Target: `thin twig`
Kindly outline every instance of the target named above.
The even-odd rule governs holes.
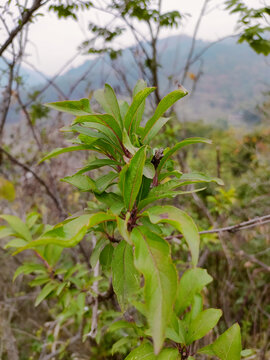
[[[193,34],[191,46],[186,62],[183,75],[182,77],[181,84],[184,84],[188,71],[190,67],[190,63],[192,59],[193,53],[195,48],[195,44],[197,35],[201,22],[202,19],[205,13],[209,0],[205,0],[202,7],[199,17],[195,26],[194,32]]]
[[[34,177],[45,189],[47,193],[51,198],[55,204],[60,213],[63,214],[63,210],[61,206],[61,205],[56,197],[51,191],[49,187],[43,179],[38,175],[29,167],[25,164],[20,162],[2,147],[0,145],[0,152],[4,153],[8,158],[10,161],[22,168],[26,171],[31,173]]]
[[[22,30],[25,25],[31,21],[32,16],[37,10],[48,2],[48,0],[44,1],[40,0],[34,0],[32,6],[24,11],[22,17],[18,23],[18,25],[10,32],[9,36],[5,42],[0,48],[0,58],[4,52],[13,41],[17,34]]]
[[[209,234],[227,232],[234,233],[238,231],[266,224],[270,222],[270,214],[261,217],[257,217],[253,219],[233,225],[221,228],[217,228],[203,231],[200,231],[199,234]],[[165,238],[168,240],[175,238],[182,238],[183,236],[182,234],[178,234],[176,235],[172,235]]]
[[[8,83],[6,87],[2,103],[3,105],[2,113],[0,123],[0,138],[2,135],[2,133],[4,129],[4,125],[5,125],[9,109],[12,96],[12,87],[14,75],[14,70],[15,62],[11,62],[13,63],[9,64],[9,76]]]

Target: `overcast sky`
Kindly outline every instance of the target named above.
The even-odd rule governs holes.
[[[31,25],[30,32],[30,38],[31,42],[27,48],[28,60],[42,71],[48,75],[52,75],[58,72],[65,62],[73,56],[81,42],[89,37],[89,33],[87,30],[87,25],[89,21],[101,24],[109,20],[107,15],[99,15],[91,10],[81,14],[77,23],[72,20],[58,20],[56,16],[52,13],[43,17],[39,17],[35,24]],[[202,21],[199,32],[198,38],[206,40],[215,40],[226,35],[232,34],[235,29],[237,16],[228,14],[223,8],[223,1],[219,0],[212,0],[209,11]],[[188,13],[192,16],[186,18],[181,27],[176,30],[167,30],[163,32],[162,37],[177,34],[186,34],[190,35],[194,32],[194,27],[202,6],[204,0],[164,0],[163,11],[178,10],[182,13]],[[130,35],[125,35],[121,40],[121,45],[131,45],[133,40]],[[80,56],[73,64],[77,65],[90,58],[88,56]],[[257,6],[260,0],[246,0],[245,2],[252,6]]]

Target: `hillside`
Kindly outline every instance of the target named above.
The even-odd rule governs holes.
[[[236,126],[246,121],[250,123],[259,121],[258,117],[254,110],[255,106],[263,100],[263,92],[269,87],[270,69],[265,57],[257,55],[248,46],[237,43],[231,39],[212,45],[204,54],[201,59],[202,68],[203,72],[196,86],[196,91],[175,107],[181,120],[189,119],[203,119],[209,122],[221,121]],[[119,68],[125,74],[128,86],[132,88],[137,80],[141,76],[129,49],[125,49],[120,58],[112,62],[106,55],[93,60],[87,60],[80,66],[71,69],[57,79],[57,84],[71,99],[77,99],[85,96],[91,90],[102,87],[106,81],[110,83],[118,93],[122,90],[122,95],[126,96],[126,91],[124,92],[121,78],[117,72]],[[174,81],[181,79],[180,73],[183,68],[191,42],[191,38],[186,36],[176,36],[159,40],[159,55],[160,69],[159,76],[162,94],[166,93],[173,88]],[[52,86],[51,86],[43,96],[43,101],[54,101],[60,97]],[[196,54],[211,43],[199,40],[196,43]],[[68,89],[86,73],[85,78],[79,82],[72,94],[68,95]],[[184,85],[190,91],[193,86],[193,81],[189,79]],[[197,73],[198,63],[191,68],[192,73]]]

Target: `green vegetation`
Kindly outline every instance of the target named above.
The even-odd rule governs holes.
[[[54,150],[43,158],[42,162],[65,152],[81,150],[92,151],[103,155],[86,162],[75,174],[61,179],[81,191],[91,195],[83,215],[74,215],[54,226],[42,224],[39,214],[35,211],[29,214],[24,222],[12,215],[1,215],[8,225],[1,228],[1,237],[11,236],[5,247],[15,250],[14,255],[30,248],[37,258],[35,262],[27,260],[15,271],[14,280],[21,274],[33,274],[29,286],[41,288],[34,303],[39,306],[46,299],[50,304],[50,313],[63,328],[72,324],[73,331],[83,326],[81,335],[86,342],[89,337],[97,340],[96,350],[104,347],[105,355],[100,356],[91,349],[91,355],[98,359],[128,354],[127,359],[144,358],[153,358],[191,359],[200,354],[226,359],[240,359],[242,350],[240,328],[236,323],[219,336],[201,341],[217,324],[222,315],[222,311],[208,306],[215,289],[211,289],[209,301],[205,299],[205,286],[214,280],[206,271],[198,266],[199,250],[219,249],[214,237],[203,238],[201,246],[197,227],[189,215],[177,207],[168,204],[168,199],[187,193],[197,194],[201,190],[196,184],[214,182],[222,185],[221,179],[208,177],[200,172],[182,173],[172,158],[187,145],[209,143],[205,138],[190,137],[164,149],[149,146],[160,141],[164,144],[177,137],[168,124],[164,132],[157,135],[168,120],[162,116],[176,102],[188,93],[183,89],[174,91],[161,100],[152,117],[143,125],[143,111],[145,99],[155,89],[146,87],[145,82],[141,81],[135,87],[133,99],[130,105],[125,102],[119,104],[113,90],[109,85],[95,93],[95,98],[105,110],[106,114],[93,112],[88,99],[47,104],[51,108],[77,116],[68,129],[75,146]],[[217,217],[222,219],[232,208],[237,200],[235,190],[215,190],[216,186],[200,199],[209,207],[209,220]],[[243,140],[250,148],[234,147],[238,160],[245,159],[242,168],[231,166],[231,175],[227,173],[226,177],[247,173],[252,165],[257,166],[252,145],[258,143],[257,138],[247,136]],[[90,258],[84,263],[72,261],[71,253],[62,252],[66,248],[77,246],[86,236],[86,243],[92,244]],[[190,160],[190,165],[200,171],[205,158],[210,165],[209,151],[202,147],[198,158]],[[95,177],[84,174],[109,166],[112,170]],[[167,239],[173,239],[178,233],[183,234],[183,240],[170,244]],[[209,133],[209,128],[199,124],[202,131]],[[248,329],[244,329],[246,336],[244,342],[248,341]],[[231,259],[227,258],[230,271],[232,271]],[[182,251],[181,259],[177,255],[179,247]],[[68,346],[67,341],[62,351],[66,353]],[[160,199],[163,205],[152,204]],[[231,148],[224,158],[232,155]],[[190,131],[187,126],[185,130],[189,137]],[[226,147],[228,139],[223,137]],[[226,169],[222,163],[222,173]],[[237,301],[232,306],[237,309]],[[114,297],[118,303],[111,301]],[[246,185],[241,184],[240,190]]]
[[[125,359],[224,360],[268,360],[270,356],[269,308],[269,225],[270,221],[269,176],[270,171],[269,90],[263,94],[254,73],[264,80],[267,76],[265,56],[269,54],[268,23],[269,11],[268,7],[250,8],[240,0],[224,0],[225,10],[238,15],[238,41],[247,43],[239,48],[229,40],[214,46],[196,40],[201,22],[210,9],[210,0],[203,1],[192,39],[184,36],[160,39],[162,28],[181,27],[188,17],[180,11],[164,11],[162,0],[109,0],[103,1],[17,0],[0,5],[0,67],[1,78],[0,135],[0,258],[1,266],[0,289],[0,358],[4,360],[121,360]],[[30,73],[45,80],[33,91],[25,78],[23,66],[27,62],[29,30],[41,14],[79,22],[82,11],[93,14],[89,24],[90,38],[83,43],[78,52],[100,54],[99,58],[70,71],[62,77],[60,72],[50,79],[34,67]],[[134,37],[134,46],[122,50],[118,42],[125,31]],[[16,111],[22,120],[14,126],[7,126],[8,117],[13,118]],[[180,57],[174,57],[176,38],[184,48]],[[248,45],[254,50],[252,60],[247,49]],[[206,110],[208,105],[213,110],[211,118]],[[189,95],[183,84],[192,91]],[[164,43],[168,49],[162,54]],[[242,105],[242,113],[235,111]],[[199,109],[204,103],[204,113]],[[236,50],[231,54],[232,45]]]

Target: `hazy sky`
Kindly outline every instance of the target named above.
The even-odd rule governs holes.
[[[64,63],[74,55],[81,42],[89,37],[89,33],[87,30],[87,25],[89,21],[102,24],[110,18],[106,15],[97,14],[95,11],[90,10],[81,14],[77,23],[72,20],[58,20],[56,16],[52,13],[43,17],[39,17],[38,21],[30,27],[30,38],[31,42],[27,48],[28,60],[45,73],[49,75],[53,75],[62,67]],[[215,40],[226,35],[232,34],[235,28],[237,16],[228,14],[223,8],[223,1],[219,0],[212,0],[209,7],[209,11],[202,21],[198,36],[199,38],[207,40]],[[166,36],[183,33],[191,35],[194,29],[194,25],[202,7],[203,0],[164,0],[163,11],[178,10],[182,13],[188,13],[192,16],[185,18],[183,26],[175,30],[166,30],[161,36]],[[130,35],[125,35],[121,40],[121,46],[132,44],[133,40]],[[77,65],[90,58],[88,56],[80,56],[73,64]],[[246,0],[250,5],[255,6],[259,3],[259,0]]]

